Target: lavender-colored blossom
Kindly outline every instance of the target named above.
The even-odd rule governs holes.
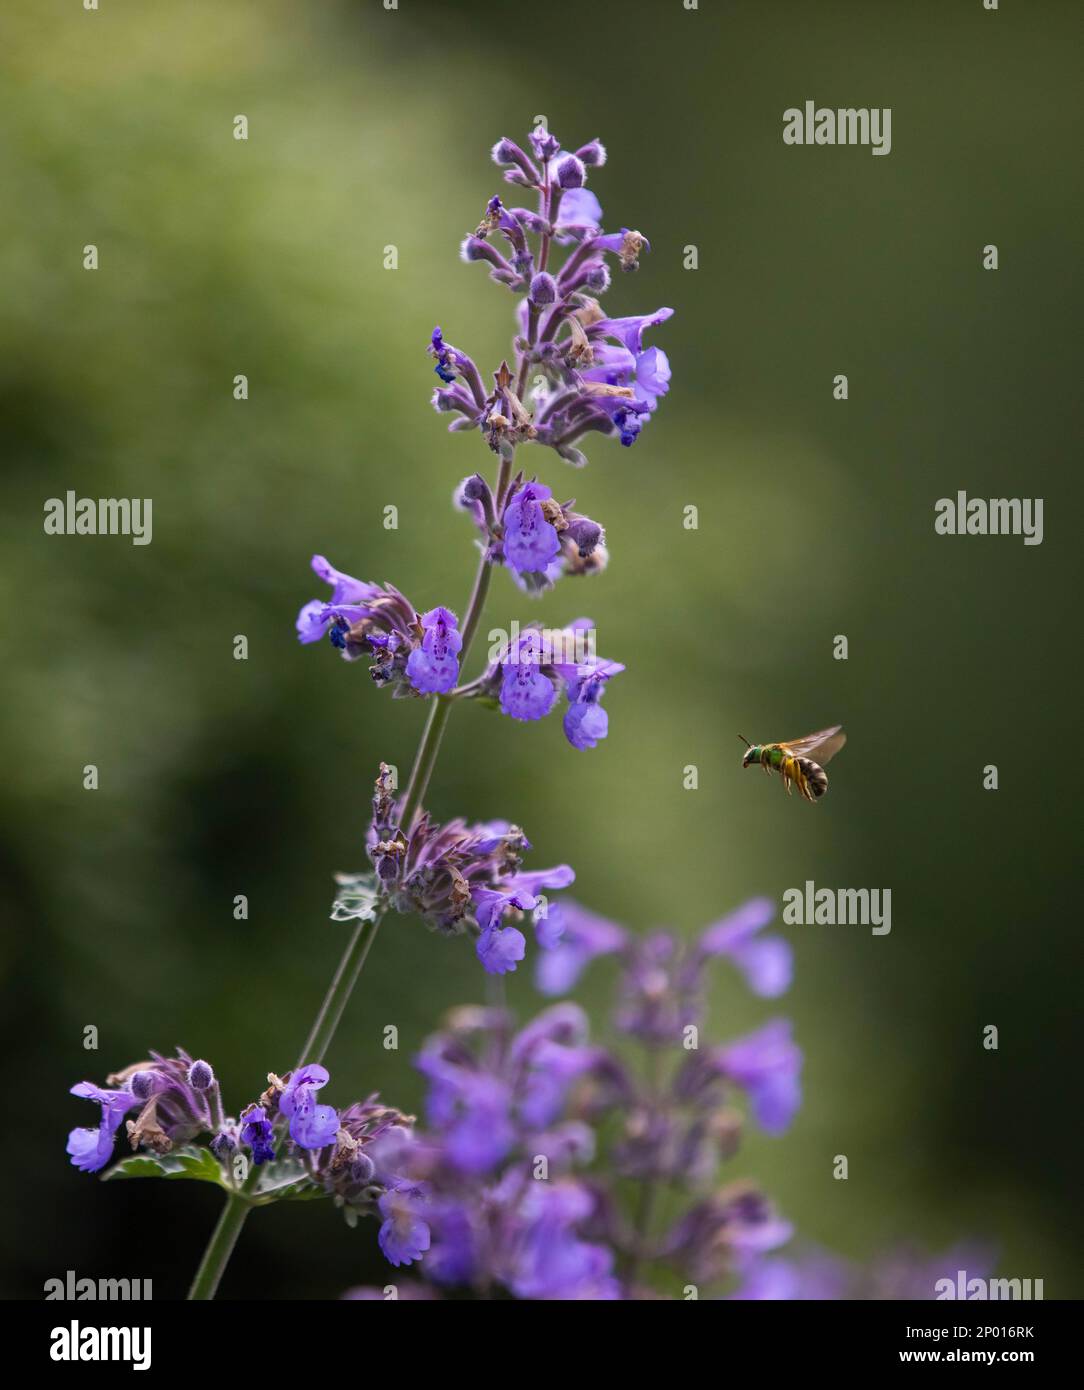
[[[94,1172],[104,1167],[112,1155],[115,1135],[127,1112],[137,1103],[137,1099],[129,1089],[113,1089],[101,1088],[90,1082],[81,1082],[71,1088],[71,1094],[93,1100],[102,1107],[99,1128],[75,1128],[70,1131],[66,1148],[73,1165],[83,1172]]]
[[[254,1164],[258,1166],[275,1158],[273,1127],[263,1106],[252,1104],[240,1116],[242,1142],[251,1147]]]
[[[563,721],[564,732],[571,745],[580,750],[592,749],[608,734],[608,715],[599,703],[607,682],[626,668],[620,662],[596,661],[570,667],[556,666],[558,673],[564,680],[569,706]]]
[[[629,939],[625,929],[570,900],[566,899],[550,908],[549,918],[558,917],[561,934],[553,949],[540,956],[536,964],[536,986],[546,995],[564,994],[576,986],[584,969],[595,959],[621,951]]]
[[[504,556],[507,563],[517,571],[543,571],[561,548],[557,529],[546,517],[543,504],[551,499],[553,493],[547,486],[531,481],[511,493],[503,514],[504,544]]]
[[[736,911],[706,929],[699,938],[698,949],[705,957],[728,957],[741,972],[752,991],[762,997],[771,998],[785,993],[791,983],[793,967],[793,953],[789,944],[780,936],[759,937],[758,933],[773,920],[776,910],[775,904],[767,898],[757,898],[749,901]]]
[[[389,768],[382,764],[373,801],[373,815],[367,839],[370,858],[391,906],[400,913],[420,915],[431,928],[446,934],[477,933],[479,956],[490,973],[506,973],[522,958],[523,935],[505,919],[534,910],[539,892],[567,887],[576,875],[568,864],[525,873],[521,863],[531,844],[519,828],[500,821],[470,826],[461,819],[440,826],[423,811],[407,830],[400,822],[402,804],[393,798]]]
[[[514,972],[518,963],[524,959],[526,951],[526,938],[517,928],[493,926],[483,930],[476,945],[476,953],[488,974],[499,975]]]
[[[290,1119],[289,1132],[294,1142],[304,1149],[320,1149],[334,1141],[339,1128],[338,1115],[334,1107],[316,1102],[316,1093],[329,1081],[329,1073],[322,1065],[309,1064],[299,1068],[289,1076],[286,1086],[278,1101],[280,1112]]]
[[[437,409],[456,414],[450,428],[481,428],[493,449],[536,441],[554,449],[563,460],[581,467],[587,459],[576,443],[591,431],[616,435],[624,446],[632,445],[670,383],[670,366],[661,348],[643,348],[643,332],[673,314],[671,308],[630,320],[607,320],[596,299],[611,287],[610,259],[624,271],[634,271],[651,244],[639,231],[625,227],[607,234],[600,200],[585,186],[589,173],[605,164],[607,152],[597,139],[570,151],[548,130],[534,130],[529,137],[532,156],[506,137],[494,144],[493,157],[509,182],[537,193],[537,208],[506,208],[499,196],[490,197],[478,227],[460,243],[463,260],[487,263],[491,278],[520,296],[516,311],[521,335],[516,347],[522,367],[533,367],[548,385],[536,398],[533,413],[511,387],[511,377],[496,373],[496,388],[481,407],[476,392],[459,389],[460,364],[436,333],[430,348],[446,388],[432,398]],[[548,265],[553,244],[570,249],[562,266]],[[607,338],[624,331],[623,356],[608,350]],[[578,714],[573,724],[601,727],[601,717]],[[490,242],[496,235],[507,241],[508,256]],[[528,237],[540,239],[536,257]],[[545,574],[552,560],[531,572]]]
[[[543,671],[540,665],[522,659],[504,665],[500,691],[500,707],[503,713],[519,721],[535,721],[543,718],[550,712],[556,699],[557,691],[553,682]]]
[[[378,1237],[380,1248],[390,1263],[397,1267],[411,1264],[420,1259],[430,1245],[430,1228],[420,1214],[425,1202],[425,1192],[420,1186],[402,1182],[389,1189],[379,1200],[379,1210],[384,1219]]]
[[[431,1245],[421,1264],[421,1274],[447,1287],[503,1288],[516,1297],[556,1299],[618,1297],[613,1250],[585,1234],[599,1206],[591,1187],[572,1174],[575,1166],[589,1161],[594,1148],[591,1127],[564,1114],[574,1086],[584,1083],[613,1089],[612,1063],[603,1049],[588,1044],[586,1015],[574,1005],[563,1004],[547,1010],[519,1033],[512,1034],[505,1013],[489,1009],[457,1010],[446,1031],[427,1040],[417,1064],[429,1083],[426,1127],[405,1155],[411,1182],[425,1186],[424,1219],[431,1231]],[[548,1181],[536,1182],[529,1169],[541,1154],[549,1163]]]
[[[419,619],[424,633],[420,647],[413,651],[407,661],[407,673],[413,687],[421,693],[445,693],[455,686],[460,666],[456,655],[462,647],[462,638],[458,631],[458,620],[455,614],[442,606],[428,611]]]
[[[801,1104],[800,1076],[802,1052],[792,1040],[789,1020],[777,1019],[736,1042],[712,1051],[711,1064],[721,1076],[731,1079],[748,1093],[756,1120],[766,1132],[776,1135],[785,1132]]]
[[[345,659],[353,661],[365,656],[371,660],[370,675],[378,686],[390,685],[396,695],[445,693],[454,687],[458,674],[457,654],[462,645],[454,612],[441,606],[420,615],[394,586],[370,584],[334,570],[323,556],[314,556],[312,568],[333,587],[330,601],[313,600],[303,606],[296,623],[300,642],[311,643],[327,635]]]

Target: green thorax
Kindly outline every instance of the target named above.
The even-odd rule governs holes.
[[[788,755],[780,745],[775,744],[761,746],[756,750],[758,754],[756,761],[768,765],[774,769],[778,769],[783,763]]]

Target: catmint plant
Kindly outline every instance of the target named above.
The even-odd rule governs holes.
[[[666,354],[645,339],[674,312],[666,307],[644,315],[609,317],[599,304],[615,270],[635,272],[650,243],[635,229],[604,230],[601,204],[586,182],[607,160],[599,140],[566,151],[547,129],[530,135],[531,154],[504,138],[491,151],[516,199],[535,202],[533,207],[510,206],[494,193],[460,247],[463,261],[485,265],[493,282],[511,294],[513,333],[509,354],[486,379],[471,357],[435,328],[425,347],[439,382],[431,402],[456,431],[475,431],[494,461],[456,486],[453,505],[473,524],[479,557],[473,585],[462,610],[443,603],[422,612],[396,587],[355,578],[315,555],[311,568],[330,591],[303,604],[295,625],[301,644],[325,643],[350,664],[365,660],[374,684],[401,699],[426,701],[427,715],[407,786],[400,792],[386,764],[380,766],[365,843],[368,865],[338,876],[332,919],[354,924],[339,965],[295,1066],[232,1117],[225,1116],[211,1069],[183,1054],[130,1067],[100,1087],[84,1081],[74,1091],[101,1106],[98,1128],[72,1131],[68,1148],[76,1167],[110,1176],[185,1176],[215,1182],[226,1191],[226,1202],[189,1297],[212,1298],[249,1210],[285,1196],[329,1194],[352,1220],[363,1210],[380,1217],[380,1246],[395,1265],[416,1262],[427,1249],[426,1180],[396,1166],[414,1154],[408,1120],[376,1099],[338,1110],[319,1097],[329,1078],[322,1063],[378,929],[388,912],[416,916],[437,933],[470,936],[484,971],[496,977],[514,970],[527,953],[526,925],[554,971],[577,947],[575,932],[561,945],[567,919],[549,895],[573,883],[571,866],[537,869],[524,863],[531,846],[523,830],[509,820],[437,822],[424,804],[452,708],[462,700],[476,700],[518,722],[535,722],[561,708],[563,733],[577,751],[593,750],[609,731],[603,696],[624,665],[597,655],[591,620],[580,618],[553,632],[530,622],[493,651],[475,677],[463,675],[495,569],[504,569],[524,595],[537,595],[564,579],[598,575],[609,558],[603,524],[577,510],[558,478],[566,466],[584,467],[586,438],[593,433],[633,446],[670,387]],[[585,1199],[572,1182],[556,1189],[524,1188],[517,1219],[537,1221],[536,1268],[508,1286],[534,1297],[552,1290],[568,1221]],[[619,1287],[600,1256],[578,1286],[600,1297]],[[136,1153],[107,1168],[122,1122]],[[570,1164],[577,1132],[566,1132]]]

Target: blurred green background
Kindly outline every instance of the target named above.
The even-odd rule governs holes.
[[[594,616],[602,652],[630,667],[609,692],[610,740],[582,755],[551,725],[519,726],[472,706],[455,713],[429,801],[437,815],[506,816],[528,828],[539,864],[573,861],[581,901],[632,926],[695,930],[747,896],[804,884],[892,888],[893,931],[791,927],[797,982],[785,1004],[806,1054],[804,1110],[785,1139],[750,1138],[730,1171],[760,1177],[807,1238],[859,1259],[904,1239],[935,1250],[967,1235],[994,1242],[1002,1274],[1044,1278],[1047,1296],[1080,1296],[1077,798],[1078,657],[1075,634],[1080,374],[1079,6],[955,3],[556,3],[548,5],[194,0],[184,5],[25,0],[4,7],[0,376],[5,434],[3,823],[9,1080],[6,1293],[33,1298],[54,1274],[153,1277],[156,1297],[182,1295],[218,1209],[217,1194],[193,1184],[98,1184],[66,1165],[65,1132],[92,1116],[66,1087],[178,1042],[213,1061],[236,1107],[294,1056],[337,959],[344,929],[326,921],[333,870],[357,868],[376,761],[408,767],[425,711],[374,692],[363,669],[293,641],[296,608],[319,591],[308,557],[403,587],[418,607],[464,604],[474,561],[469,525],[449,507],[453,484],[489,459],[476,435],[449,436],[427,402],[435,380],[423,350],[434,322],[490,371],[508,350],[512,299],[456,253],[500,181],[487,150],[502,133],[522,141],[537,113],[571,146],[600,135],[611,160],[592,180],[612,226],[639,226],[655,251],[610,293],[610,312],[678,311],[653,337],[671,356],[674,389],[634,450],[596,439],[580,475],[538,450],[528,462],[609,529],[611,568],[530,604],[498,573],[483,627]],[[448,1006],[480,998],[484,978],[471,950],[400,918],[384,926],[329,1060],[338,1104],[377,1087],[394,1104],[420,1105],[409,1057]],[[330,1207],[294,1206],[254,1217],[222,1289],[230,1297],[326,1296],[384,1273],[372,1223],[350,1233]],[[812,809],[741,766],[736,733],[777,740],[841,720],[850,734],[825,805]],[[892,107],[893,152],[783,146],[782,110],[805,102]],[[933,502],[956,493],[1046,498],[1046,540],[935,537]],[[43,502],[72,488],[79,495],[153,498],[153,544],[43,534]],[[728,1037],[773,1013],[719,972],[712,1029]],[[598,968],[582,996],[603,1028],[608,972]],[[522,970],[510,995],[525,1014],[537,1001]],[[399,1025],[401,1052],[382,1050],[385,1024]],[[850,1181],[831,1180],[836,1153],[849,1155]],[[1000,767],[1000,790],[982,790],[984,764]],[[86,763],[99,765],[101,790],[82,790]],[[1000,1027],[1000,1051],[981,1048],[987,1023]],[[85,244],[99,246],[100,270],[82,270]],[[980,266],[988,242],[1001,250],[996,274]],[[850,376],[850,400],[831,398],[838,372]],[[250,920],[233,920],[236,893],[250,896]],[[832,659],[834,635],[848,635],[849,661]]]

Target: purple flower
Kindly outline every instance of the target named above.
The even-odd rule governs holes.
[[[791,1025],[788,1020],[776,1019],[738,1041],[712,1050],[711,1064],[719,1074],[729,1079],[746,1091],[758,1123],[768,1134],[779,1135],[788,1128],[801,1103],[800,1074],[803,1053],[791,1038]]]
[[[70,1131],[67,1147],[73,1166],[84,1172],[98,1171],[108,1162],[112,1154],[115,1135],[129,1109],[139,1102],[130,1089],[105,1089],[88,1082],[81,1082],[71,1088],[70,1094],[93,1100],[102,1107],[99,1128],[75,1128]]]
[[[312,563],[315,571],[333,585],[330,602],[313,600],[303,606],[296,623],[300,642],[311,643],[326,635],[347,660],[354,661],[365,655],[371,659],[370,674],[378,686],[392,685],[396,694],[447,692],[453,688],[459,673],[457,654],[462,645],[455,613],[441,606],[420,615],[394,586],[369,584],[333,570],[323,557],[315,556]]]
[[[368,848],[375,870],[396,911],[420,915],[433,929],[450,934],[476,929],[479,934],[478,954],[490,973],[506,973],[523,957],[523,934],[502,922],[506,913],[535,910],[540,891],[565,887],[575,879],[574,871],[567,865],[525,872],[522,867],[523,856],[531,844],[520,829],[498,821],[469,826],[461,819],[438,825],[423,812],[415,819],[408,834],[399,822],[401,806],[392,798],[389,769],[382,765],[373,802],[373,816],[368,835]]]
[[[708,957],[726,956],[734,963],[744,976],[751,990],[760,997],[776,997],[786,992],[791,982],[794,957],[790,945],[780,936],[771,936],[755,939],[760,931],[772,921],[776,910],[773,901],[759,897],[746,903],[736,911],[706,929],[699,938],[699,952]]]
[[[445,693],[455,687],[460,666],[456,655],[462,647],[462,638],[458,631],[456,615],[446,608],[438,607],[426,612],[420,619],[424,634],[420,647],[412,652],[407,662],[407,673],[413,687],[421,693]]]
[[[498,891],[481,887],[472,890],[476,919],[481,930],[476,952],[489,974],[511,973],[525,956],[525,938],[519,930],[502,922],[509,909],[518,915],[540,907],[540,901],[533,888],[564,888],[574,881],[574,873],[568,865],[561,865],[554,869],[517,875]],[[560,923],[548,923],[549,909],[546,904],[542,929],[536,931],[539,944],[549,950],[560,936]]]
[[[522,721],[534,721],[545,717],[550,711],[555,701],[557,692],[553,681],[541,671],[540,665],[521,657],[504,665],[499,697],[501,710],[511,718]]]
[[[542,504],[553,497],[550,488],[532,481],[512,492],[503,514],[504,540],[504,554],[507,563],[518,572],[543,571],[561,548],[557,530],[547,518]]]
[[[319,1149],[334,1142],[339,1129],[338,1111],[329,1105],[317,1103],[315,1094],[329,1081],[329,1073],[322,1065],[309,1064],[299,1068],[289,1076],[286,1087],[279,1099],[279,1110],[290,1119],[289,1133],[294,1142],[304,1149]]]
[[[549,908],[549,919],[558,918],[560,938],[552,949],[539,957],[536,966],[536,985],[542,993],[551,996],[565,993],[574,988],[585,968],[596,958],[622,951],[629,937],[625,929],[566,898]]]
[[[264,1107],[255,1104],[248,1107],[240,1116],[241,1126],[241,1141],[249,1146],[252,1151],[254,1164],[258,1166],[274,1159],[273,1130]]]
[[[417,1060],[418,1068],[431,1084],[426,1104],[430,1121],[441,1130],[444,1157],[460,1173],[479,1174],[488,1172],[510,1152],[517,1138],[511,1115],[511,1100],[508,1085],[502,1079],[454,1062],[446,1058],[441,1042],[430,1043]]]
[[[507,181],[537,193],[537,209],[505,207],[499,196],[490,197],[477,229],[460,243],[463,260],[486,262],[491,278],[521,296],[516,310],[521,334],[515,345],[519,368],[536,364],[545,385],[534,389],[531,403],[521,401],[511,385],[517,373],[503,366],[495,376],[496,389],[482,399],[472,383],[470,392],[461,388],[464,356],[447,347],[438,329],[429,348],[445,388],[432,397],[436,409],[457,415],[450,428],[480,428],[494,451],[536,441],[554,449],[562,459],[578,467],[588,461],[576,442],[590,430],[618,437],[623,446],[632,445],[670,383],[670,365],[661,349],[643,347],[643,331],[673,314],[668,307],[650,315],[608,320],[596,301],[612,284],[608,258],[615,258],[622,271],[635,271],[650,243],[639,231],[626,227],[606,233],[599,199],[585,187],[589,171],[604,165],[607,152],[597,139],[568,151],[550,131],[534,130],[529,137],[533,158],[511,140],[501,138],[492,149]],[[528,570],[508,561],[515,573],[543,576],[548,584],[555,578],[553,556]],[[588,727],[583,737],[594,743],[604,717],[577,713],[572,725]],[[562,266],[547,264],[555,245],[569,249]],[[497,234],[507,242],[507,256],[490,243]],[[531,236],[540,238],[537,263],[530,241]]]
[[[555,1300],[613,1299],[620,1297],[616,1283],[610,1278],[613,1266],[613,1252],[603,1246],[585,1241],[577,1234],[577,1226],[592,1215],[594,1204],[591,1194],[579,1184],[569,1183],[546,1184],[533,1183],[525,1195],[519,1212],[521,1228],[516,1241],[509,1285],[519,1298]]]
[[[600,703],[607,681],[626,669],[621,663],[597,660],[590,663],[569,667],[557,666],[557,671],[564,678],[569,706],[563,721],[564,732],[572,746],[582,751],[596,747],[598,742],[606,737],[608,730],[608,716]]]
[[[514,972],[518,963],[525,958],[526,942],[524,934],[514,927],[502,927],[495,925],[482,931],[476,946],[476,952],[488,974],[499,975]]]
[[[381,1250],[393,1266],[409,1265],[421,1259],[430,1246],[430,1228],[418,1213],[425,1201],[424,1189],[417,1185],[401,1182],[390,1188],[379,1200],[379,1212],[384,1219],[379,1231],[378,1239]]]

